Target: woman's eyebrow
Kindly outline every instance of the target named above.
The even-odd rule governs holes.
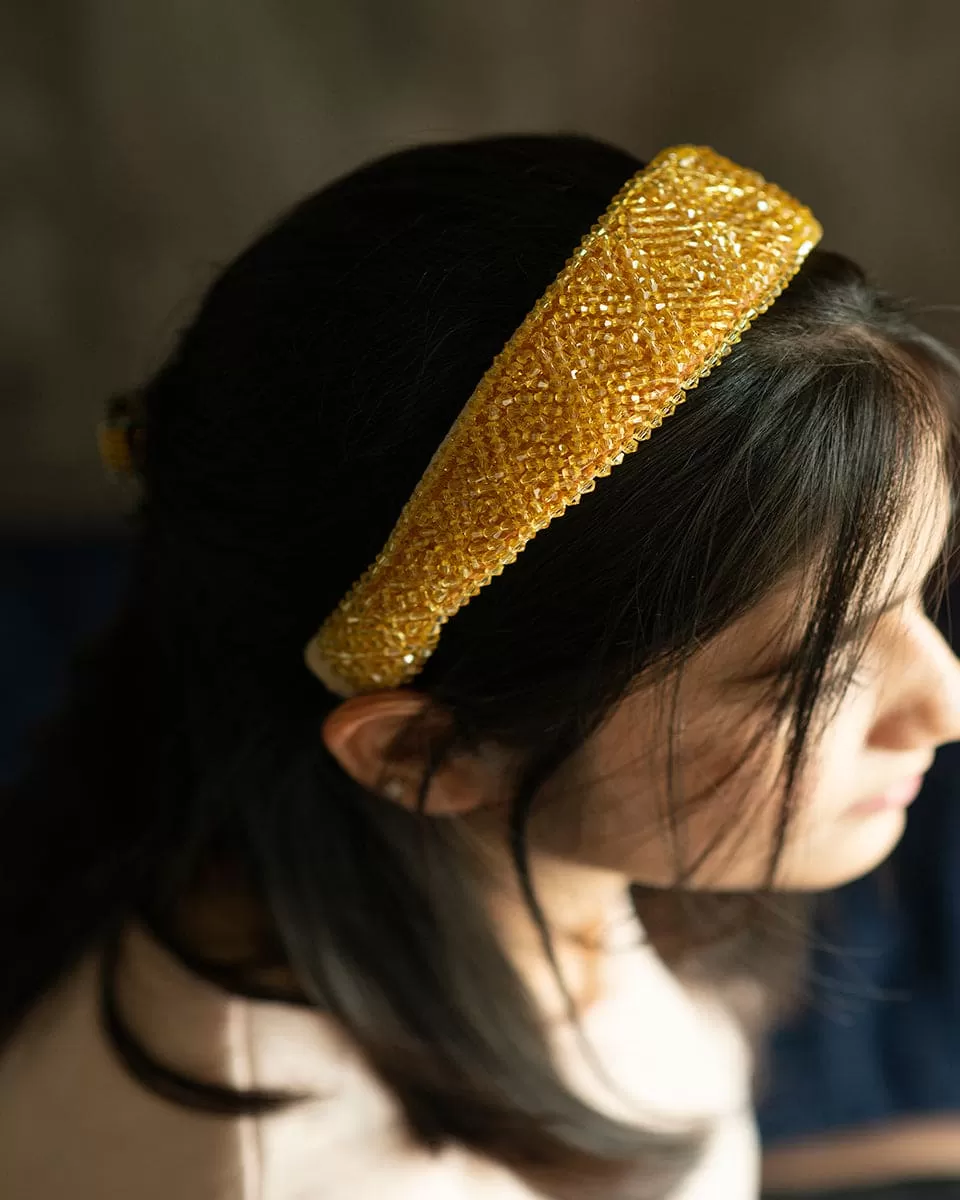
[[[837,640],[838,644],[846,644],[861,638],[870,632],[881,618],[901,607],[926,587],[927,582],[936,569],[942,564],[945,554],[948,550],[957,508],[956,500],[951,496],[947,519],[942,530],[942,535],[935,543],[935,552],[920,583],[914,589],[905,589],[889,598],[882,606],[858,614],[840,630]]]
[[[838,631],[834,643],[836,647],[843,647],[864,639],[882,618],[906,604],[924,588],[928,579],[941,564],[949,547],[960,505],[960,496],[955,496],[951,492],[941,538],[935,543],[936,553],[922,581],[915,588],[902,590],[893,595],[880,608],[872,608],[857,614]],[[730,681],[734,687],[747,686],[768,682],[789,666],[797,651],[796,647],[784,649],[777,661],[757,669],[738,672]]]
[[[860,613],[842,627],[835,636],[834,647],[841,648],[865,639],[880,619],[908,602],[915,594],[916,589],[894,595],[881,607]],[[791,667],[799,652],[798,647],[784,647],[776,660],[755,669],[737,672],[730,681],[734,687],[751,686],[769,682]]]
[[[906,604],[921,589],[917,588],[896,595],[888,599],[884,605],[858,614],[841,628],[836,639],[836,645],[845,645],[861,639],[871,632],[881,618]]]

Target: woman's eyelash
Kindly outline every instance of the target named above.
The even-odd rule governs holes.
[[[831,696],[843,695],[848,691],[853,690],[867,686],[871,681],[872,677],[865,667],[858,667],[854,670],[826,677],[821,690],[823,694]]]

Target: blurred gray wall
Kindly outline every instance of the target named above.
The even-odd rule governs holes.
[[[497,131],[566,129],[602,135],[646,158],[677,140],[706,142],[793,190],[814,208],[827,229],[825,243],[856,256],[885,284],[931,305],[930,326],[960,344],[960,282],[960,146],[960,5],[946,0],[809,0],[802,4],[719,0],[127,0],[5,0],[0,18],[0,518],[6,527],[100,525],[120,511],[119,496],[102,478],[92,433],[105,396],[140,380],[158,361],[217,269],[284,206],[359,162],[405,143]]]

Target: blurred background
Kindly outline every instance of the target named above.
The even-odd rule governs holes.
[[[0,773],[9,775],[21,757],[24,731],[57,702],[70,649],[107,617],[123,577],[123,521],[131,498],[106,478],[98,460],[94,430],[107,397],[139,382],[157,365],[220,267],[287,205],[365,160],[408,143],[506,131],[575,131],[611,139],[645,159],[678,141],[703,142],[770,177],[810,204],[826,228],[825,244],[856,257],[885,287],[918,300],[928,328],[960,346],[960,81],[960,7],[949,0],[810,0],[800,5],[751,0],[373,0],[6,0],[0,10],[0,259],[4,284],[0,299]],[[776,1132],[826,1126],[903,1107],[900,1093],[871,1101],[842,1087],[852,1023],[874,1020],[865,1002],[824,1037],[821,1025],[801,1029],[780,1078],[793,1080],[770,1127]],[[902,948],[901,930],[877,926],[868,891],[853,893],[883,945],[869,961],[881,971]],[[942,1077],[938,1103],[960,1103],[960,1070],[945,1069],[938,1041],[930,1059]],[[823,1107],[823,1079],[797,1067],[819,1055],[836,1076],[831,1103]],[[938,1010],[945,1027],[960,1031],[960,984],[953,1008]],[[858,1070],[870,1073],[878,1035],[868,1032]],[[792,1099],[808,1091],[802,1115]]]
[[[114,523],[120,499],[100,472],[92,432],[105,397],[140,380],[157,362],[218,268],[282,209],[341,172],[401,144],[497,131],[568,130],[609,138],[645,159],[677,140],[704,141],[794,191],[816,211],[826,228],[826,243],[857,257],[888,286],[936,306],[960,301],[959,7],[948,0],[807,0],[802,6],[750,0],[331,0],[6,0],[0,9],[0,164],[0,257],[5,285],[0,296],[0,518],[8,530],[90,530]],[[960,314],[937,312],[936,329],[960,342]]]

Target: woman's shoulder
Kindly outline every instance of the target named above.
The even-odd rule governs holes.
[[[703,1156],[672,1200],[712,1200],[716,1195],[739,1200],[757,1195],[760,1154],[752,1100],[753,1055],[750,1040],[739,1019],[717,991],[684,983],[666,966],[629,913],[618,923],[610,942],[603,999],[586,1012],[581,1031],[570,1025],[556,1029],[556,1050],[571,1086],[598,1108],[624,1120],[666,1131],[701,1126],[706,1130]]]
[[[398,1105],[334,1021],[307,1007],[237,997],[195,974],[143,930],[136,928],[125,937],[117,981],[118,1007],[132,1033],[161,1063],[194,1079],[238,1089],[276,1090],[306,1096],[277,1114],[229,1120],[191,1111],[149,1092],[123,1066],[103,1033],[100,1016],[101,954],[93,953],[37,1008],[0,1060],[0,1151],[10,1200],[78,1200],[135,1194],[142,1200],[167,1200],[172,1193],[190,1200],[245,1200],[265,1188],[282,1200],[381,1200],[532,1200],[536,1193],[501,1166],[453,1145],[437,1155],[419,1147],[408,1132]],[[702,1116],[712,1129],[704,1159],[681,1196],[750,1196],[757,1152],[749,1106],[749,1053],[721,1007],[686,992],[648,947],[634,946],[612,955],[608,995],[586,1019],[582,1030],[597,1056],[583,1056],[581,1038],[571,1028],[556,1031],[556,1049],[571,1085],[597,1106],[642,1123],[669,1126]]]
[[[38,1006],[0,1058],[0,1150],[7,1200],[84,1200],[136,1194],[140,1200],[244,1200],[265,1190],[282,1200],[380,1200],[384,1196],[415,1200],[529,1200],[534,1194],[506,1171],[456,1147],[435,1156],[419,1148],[407,1132],[397,1105],[333,1021],[306,1008],[235,997],[193,974],[147,934],[135,928],[124,940],[123,970],[118,977],[118,1004],[132,1033],[163,1064],[200,1081],[241,1089],[292,1091],[309,1097],[273,1115],[226,1119],[185,1109],[146,1090],[122,1065],[103,1033],[100,1016],[101,953],[93,953]]]

